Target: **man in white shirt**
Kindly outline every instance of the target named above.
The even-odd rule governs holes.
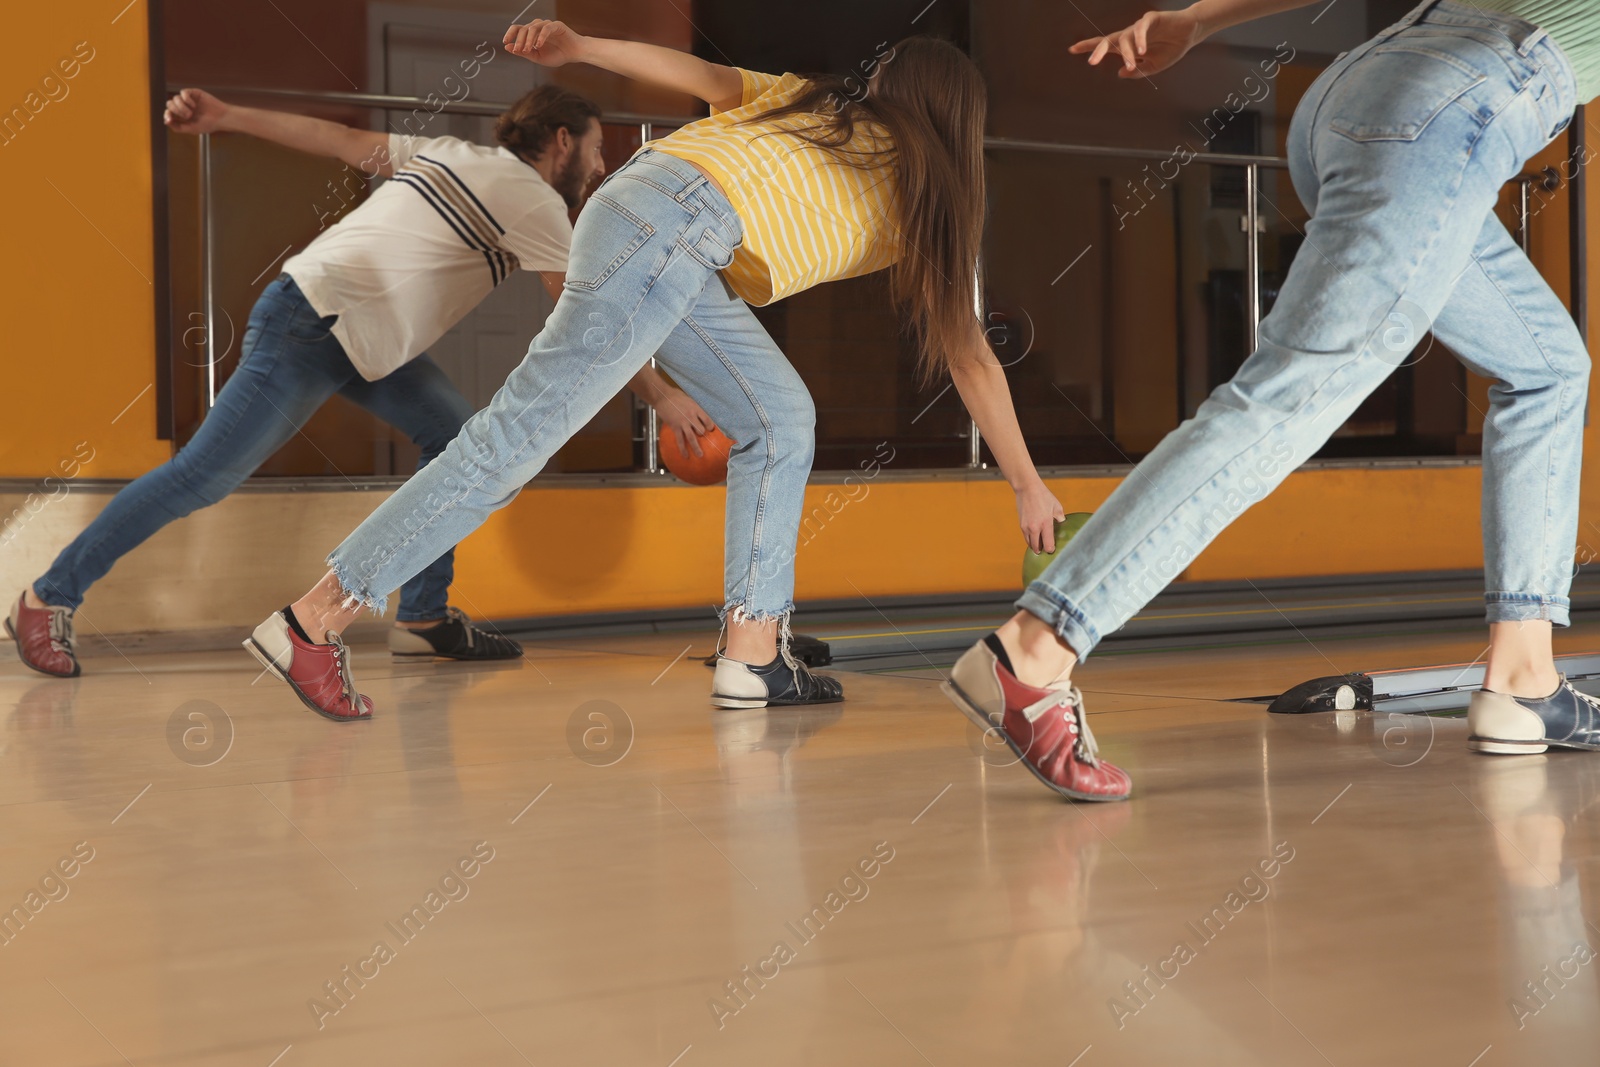
[[[290,260],[254,305],[245,334],[240,361],[193,439],[168,462],[127,485],[15,603],[6,622],[24,664],[49,675],[77,677],[72,617],[87,591],[118,559],[168,523],[227,496],[298,431],[328,398],[339,393],[403,431],[422,448],[419,470],[452,441],[474,410],[425,351],[517,268],[537,271],[554,299],[562,292],[571,235],[569,212],[604,172],[599,108],[581,95],[547,84],[525,95],[497,120],[495,149],[448,137],[428,138],[363,130],[304,116],[229,105],[202,91],[188,88],[168,101],[166,123],[179,133],[241,132],[361,168],[365,176],[392,178]],[[388,641],[395,655],[499,660],[522,655],[517,642],[478,627],[447,603],[454,552],[447,552],[402,589],[397,621]],[[628,384],[688,441],[712,425],[694,401],[647,368]]]

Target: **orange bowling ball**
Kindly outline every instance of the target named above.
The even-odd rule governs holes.
[[[659,440],[659,453],[662,462],[671,473],[682,481],[695,485],[714,485],[726,480],[729,454],[734,442],[716,428],[698,438],[703,455],[697,456],[691,451],[686,453],[680,448],[677,435],[668,427],[662,425]]]

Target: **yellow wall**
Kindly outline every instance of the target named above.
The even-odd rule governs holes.
[[[5,257],[0,269],[0,322],[3,328],[6,411],[0,441],[0,477],[61,475],[85,441],[96,457],[81,473],[91,477],[132,477],[167,458],[168,449],[155,432],[155,378],[152,233],[146,6],[140,1],[113,23],[128,0],[89,0],[83,4],[13,4],[6,21],[5,63],[0,65],[0,118],[31,104],[39,109],[8,143],[0,135],[0,203],[5,203]],[[71,79],[62,78],[57,63],[72,59],[79,45],[89,58]]]
[[[469,539],[457,554],[457,599],[468,611],[491,617],[712,605],[720,599],[723,489],[675,487],[614,489],[529,489]],[[1231,526],[1186,574],[1193,580],[1481,567],[1477,501],[1481,475],[1476,467],[1379,471],[1339,469],[1301,471]],[[868,483],[850,487],[851,501],[838,485],[811,485],[806,494],[812,532],[797,553],[797,598],[805,600],[1019,589],[1022,551],[1011,493],[1002,481]],[[1093,511],[1119,483],[1117,478],[1051,479],[1050,486],[1069,511]]]
[[[8,25],[8,60],[0,72],[0,107],[18,103],[82,40],[95,54],[71,82],[68,98],[48,104],[0,154],[0,188],[8,205],[8,254],[0,271],[0,306],[6,331],[7,413],[0,441],[0,476],[42,477],[54,473],[88,441],[96,457],[82,472],[93,477],[127,477],[147,470],[170,454],[153,432],[154,376],[150,187],[144,6],[138,3],[114,26],[110,21],[126,0],[97,0],[86,5],[23,6]],[[714,604],[720,597],[721,489],[653,488],[528,490],[462,547],[459,586],[463,606],[482,615],[505,616]],[[1187,573],[1201,579],[1480,566],[1476,468],[1436,470],[1299,471],[1272,498],[1248,512]],[[941,484],[878,482],[823,523],[798,554],[801,598],[875,596],[1016,587],[1020,550],[1010,493],[1000,482],[955,480]],[[1092,510],[1110,493],[1114,479],[1063,479],[1052,484],[1068,510]],[[1586,442],[1585,500],[1593,502],[1599,470],[1592,429]],[[1600,513],[1585,505],[1582,542],[1600,548]],[[814,485],[807,506],[826,510],[834,486]],[[290,507],[319,508],[320,493],[287,497]],[[1600,248],[1599,210],[1591,240]]]

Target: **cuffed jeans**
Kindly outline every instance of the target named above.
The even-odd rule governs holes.
[[[375,382],[363,380],[330,330],[335,318],[318,316],[289,274],[274,279],[253,307],[243,338],[240,361],[193,438],[172,459],[125,486],[33,586],[36,594],[47,604],[77,609],[89,587],[110,570],[117,560],[171,522],[224,499],[292,437],[333,394],[341,395],[402,431],[421,448],[420,470],[446,447],[473,412],[470,404],[437,365],[424,354]],[[397,614],[401,620],[418,621],[445,616],[453,573],[453,541],[408,577]]]
[[[512,500],[558,449],[654,355],[734,442],[729,461],[726,507],[724,613],[739,619],[786,621],[793,605],[794,555],[814,446],[815,411],[809,393],[786,358],[720,276],[744,237],[742,225],[725,196],[690,164],[660,152],[646,150],[612,175],[590,199],[576,222],[565,290],[541,333],[486,409],[474,416],[439,458],[390,497],[333,552],[328,561],[351,600],[381,611],[387,593],[407,580],[443,548],[460,541]]]
[[[1259,347],[1236,374],[1146,456],[1017,604],[1050,624],[1083,657],[1181,572],[1219,532],[1312,455],[1431,330],[1475,372],[1492,379],[1483,437],[1483,530],[1488,621],[1543,620],[1566,626],[1578,515],[1579,473],[1590,358],[1567,311],[1492,213],[1501,187],[1569,124],[1577,100],[1571,64],[1547,34],[1525,22],[1448,1],[1423,5],[1385,33],[1336,62],[1317,79],[1296,110],[1289,137],[1290,176],[1313,217],[1272,313],[1261,324]],[[1304,523],[1365,521],[1358,517],[1307,514]]]

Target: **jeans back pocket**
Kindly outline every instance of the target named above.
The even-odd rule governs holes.
[[[1443,111],[1487,78],[1454,55],[1416,45],[1396,43],[1377,47],[1351,67],[1341,83],[1337,101],[1330,109],[1329,128],[1356,142],[1391,141],[1414,142]]]
[[[566,285],[591,291],[596,290],[654,235],[655,229],[651,224],[612,198],[597,191],[588,200],[579,216],[574,232],[566,279]]]
[[[304,346],[320,345],[329,340],[332,335],[333,326],[339,318],[337,314],[319,316],[309,303],[305,303],[291,315],[286,317],[284,325],[284,337],[291,343]]]
[[[734,251],[709,224],[692,244],[686,237],[678,241],[679,245],[702,265],[713,271],[725,270],[733,261]]]

